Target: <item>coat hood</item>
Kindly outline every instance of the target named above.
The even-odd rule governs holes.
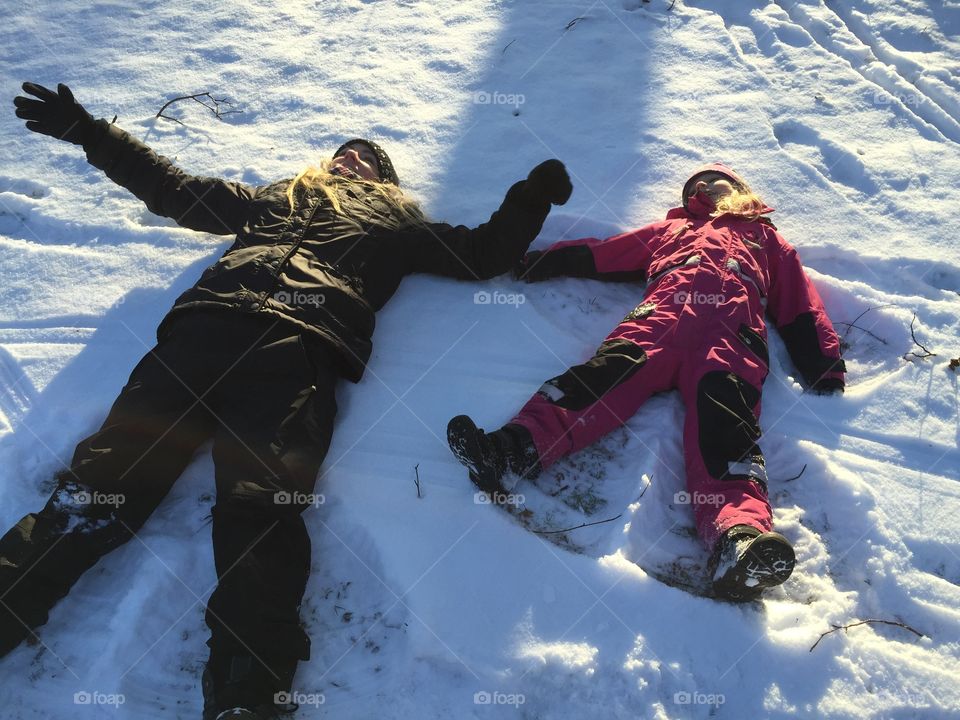
[[[720,162],[715,162],[709,164],[703,165],[693,172],[684,185],[681,194],[681,201],[683,206],[687,207],[688,192],[692,187],[699,176],[708,173],[716,173],[725,176],[741,189],[747,188],[747,184],[732,168]]]

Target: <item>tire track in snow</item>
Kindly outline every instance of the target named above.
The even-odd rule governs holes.
[[[871,50],[877,59],[895,68],[899,76],[914,86],[917,91],[942,110],[955,121],[960,122],[960,98],[951,95],[951,90],[956,91],[921,64],[907,57],[890,43],[886,38],[873,35],[864,18],[864,14],[836,3],[831,3],[825,0],[824,4],[830,10],[845,24],[847,28],[857,39]],[[943,84],[943,88],[937,87],[932,83]],[[920,83],[928,86],[925,90]]]
[[[0,434],[12,431],[33,406],[36,400],[37,392],[26,374],[11,354],[0,345]]]
[[[865,80],[883,92],[875,94],[876,105],[886,104],[898,108],[908,116],[922,124],[931,126],[937,130],[942,137],[956,143],[960,143],[960,123],[934,99],[916,84],[904,77],[904,64],[896,61],[892,54],[881,49],[876,41],[870,39],[861,22],[859,35],[839,12],[823,3],[836,19],[835,24],[813,18],[798,8],[799,3],[793,3],[788,7],[780,0],[775,0],[775,4],[799,27],[803,28],[817,46],[846,63]],[[858,54],[845,49],[838,36],[842,37],[850,47],[858,45],[865,51]]]

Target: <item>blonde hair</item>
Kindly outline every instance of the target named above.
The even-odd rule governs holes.
[[[310,190],[322,192],[328,199],[335,212],[349,220],[357,222],[351,210],[359,209],[359,204],[369,208],[369,204],[357,199],[370,194],[384,202],[390,212],[401,228],[423,224],[428,221],[417,203],[409,198],[394,184],[343,176],[330,172],[332,160],[328,159],[321,162],[320,167],[310,166],[300,172],[290,183],[286,191],[291,213],[294,209],[294,195],[298,185]],[[352,188],[359,189],[359,193],[345,192]]]
[[[761,217],[766,206],[759,196],[744,183],[740,188],[735,187],[732,193],[717,199],[715,209],[711,216],[715,217],[728,213],[746,220],[755,221]]]

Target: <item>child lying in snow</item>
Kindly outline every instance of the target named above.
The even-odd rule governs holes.
[[[687,482],[699,535],[712,554],[708,567],[717,597],[746,601],[789,578],[795,563],[793,548],[772,526],[764,458],[758,446],[761,387],[769,369],[764,314],[768,311],[805,383],[818,393],[843,392],[845,369],[838,339],[817,292],[804,271],[797,254],[765,215],[771,211],[730,167],[717,163],[699,168],[682,187],[682,206],[669,211],[665,220],[602,241],[592,238],[556,243],[545,251],[528,253],[517,273],[530,282],[563,275],[610,280],[648,281],[642,302],[609,334],[591,359],[546,382],[507,426],[486,434],[467,416],[454,417],[447,428],[449,445],[480,488],[495,495],[507,491],[506,479],[532,478],[562,457],[585,447],[628,420],[653,393],[678,388],[686,406],[684,445]]]

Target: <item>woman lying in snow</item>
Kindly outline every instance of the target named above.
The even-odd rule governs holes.
[[[210,656],[204,675],[204,717],[274,717],[282,708],[273,704],[276,693],[290,690],[298,660],[309,659],[309,641],[298,616],[310,566],[310,540],[300,513],[311,504],[318,471],[330,444],[336,410],[334,387],[341,377],[358,382],[370,356],[375,311],[384,306],[406,274],[424,272],[464,279],[489,278],[505,272],[521,260],[553,204],[564,204],[573,189],[562,163],[548,160],[511,188],[490,221],[474,229],[429,222],[403,193],[388,155],[374,142],[354,139],[340,147],[331,159],[290,179],[259,187],[188,175],[119,128],[89,115],[62,84],[57,92],[26,82],[15,104],[28,129],[84,146],[89,162],[145,202],[149,209],[193,230],[237,237],[234,243],[175,304],[158,329],[158,344],[137,365],[99,431],[78,444],[71,465],[58,473],[56,489],[41,512],[27,515],[0,540],[0,655],[6,654],[47,620],[50,609],[99,558],[135,535],[206,440],[212,438],[217,490],[212,533],[219,584],[207,604]]]
[[[522,477],[532,478],[561,457],[585,447],[628,420],[653,393],[679,388],[686,408],[684,446],[688,493],[692,499],[698,534],[712,554],[708,567],[716,596],[745,601],[788,579],[796,560],[790,543],[772,529],[764,458],[758,446],[761,387],[769,369],[764,314],[769,313],[803,379],[816,392],[843,392],[845,370],[838,337],[796,253],[765,215],[771,211],[730,167],[717,163],[699,168],[682,187],[682,206],[669,211],[665,220],[601,241],[593,238],[556,243],[545,251],[528,253],[517,272],[530,282],[563,275],[601,279],[648,281],[643,300],[608,336],[591,359],[546,382],[511,422],[493,433],[483,433],[468,416],[454,417],[448,427],[449,445],[479,487],[497,497]]]

